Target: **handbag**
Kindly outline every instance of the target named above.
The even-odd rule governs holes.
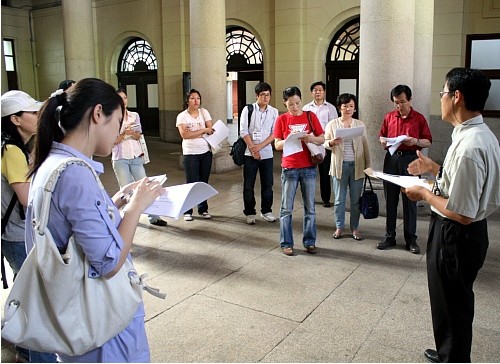
[[[306,143],[306,145],[311,153],[311,162],[314,164],[318,164],[322,163],[325,157],[326,153],[326,151],[324,145],[317,145],[313,143],[309,142],[310,143]],[[309,125],[314,134],[314,130],[312,124],[310,113],[310,111],[306,111]]]
[[[144,164],[146,164],[150,162],[150,160],[146,142],[143,134],[141,134],[139,141],[141,146],[142,152],[143,152],[142,157],[144,161]]]
[[[245,153],[247,146],[243,138],[239,137],[238,138],[232,145],[230,154],[232,157],[234,163],[238,166],[243,166],[244,162]],[[248,127],[250,124],[250,122],[253,111],[253,104],[250,104],[246,105],[248,109]]]
[[[35,184],[30,192],[33,214],[34,246],[28,255],[18,274],[5,304],[1,335],[3,339],[31,350],[58,353],[72,356],[81,355],[101,346],[126,328],[132,319],[142,301],[143,289],[161,298],[166,296],[157,290],[147,286],[144,282],[146,275],[139,276],[131,261],[127,259],[119,271],[111,278],[107,279],[103,277],[91,278],[89,271],[90,263],[73,235],[70,239],[65,254],[60,253],[47,226],[52,194],[60,174],[70,163],[88,167],[92,172],[103,194],[103,201],[107,201],[105,190],[96,173],[88,163],[78,158],[65,158],[45,173],[47,177],[40,175],[40,181],[45,181],[39,189]],[[108,211],[113,220],[114,206],[108,206]]]
[[[359,204],[360,206],[360,210],[362,214],[365,219],[373,219],[378,217],[379,213],[379,204],[377,195],[373,189],[371,181],[369,177],[365,176],[363,192],[360,198]],[[366,187],[367,180],[369,183],[370,187],[369,191]]]

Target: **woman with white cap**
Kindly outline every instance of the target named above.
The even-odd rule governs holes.
[[[1,247],[2,253],[13,270],[15,278],[26,258],[25,237],[25,226],[24,209],[27,205],[30,181],[27,176],[29,171],[29,155],[31,151],[31,141],[37,130],[38,114],[42,104],[23,91],[13,90],[2,95],[1,100],[1,196],[2,226]],[[16,346],[16,361],[27,361],[29,356],[30,362],[56,362],[56,354],[33,352]]]

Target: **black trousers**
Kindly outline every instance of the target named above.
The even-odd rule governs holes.
[[[417,202],[409,200],[405,193],[401,193],[401,187],[392,183],[384,181],[384,193],[386,200],[386,233],[385,238],[388,240],[395,240],[396,234],[397,211],[400,193],[402,194],[403,214],[404,238],[407,246],[416,243],[417,238],[416,233],[417,209]],[[407,168],[410,163],[417,158],[416,151],[410,154],[398,155],[397,152],[392,155],[387,151],[384,162],[383,172],[396,175],[409,175]]]
[[[331,163],[331,150],[326,149],[326,154],[324,159],[322,163],[318,164],[319,177],[320,183],[320,191],[322,202],[326,203],[330,202],[331,194],[331,188],[332,178],[329,174],[330,167]]]
[[[427,261],[428,283],[435,343],[441,362],[471,362],[470,358],[472,338],[472,325],[474,314],[474,299],[473,284],[484,261],[489,244],[486,219],[466,225],[447,219],[443,219],[434,213],[431,217],[427,250]]]

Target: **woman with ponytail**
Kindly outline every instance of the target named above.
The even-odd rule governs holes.
[[[14,272],[14,280],[26,258],[25,235],[25,213],[24,209],[27,205],[30,182],[28,177],[29,165],[29,155],[31,151],[32,142],[37,129],[38,112],[43,104],[35,100],[25,92],[17,90],[5,92],[1,99],[1,159],[2,181],[1,199],[2,207],[2,235],[1,240],[2,260],[4,256]],[[16,346],[16,362],[56,362],[55,354],[37,352]]]
[[[70,164],[61,174],[52,196],[48,226],[60,251],[64,252],[70,237],[74,235],[90,263],[92,277],[110,278],[118,272],[126,259],[131,259],[130,250],[139,218],[145,208],[164,192],[161,185],[145,178],[127,185],[112,197],[102,203],[103,195],[91,171],[85,166]],[[37,175],[43,176],[61,159],[75,157],[85,160],[99,174],[103,172],[103,165],[91,159],[95,156],[109,156],[119,133],[125,110],[122,98],[117,94],[112,86],[98,79],[88,78],[79,81],[66,91],[59,90],[47,100],[40,112],[32,165],[30,173],[33,177],[28,208],[26,213],[27,221],[31,221],[33,196],[44,181],[37,180]],[[100,347],[80,356],[58,355],[62,362],[150,362],[150,357],[144,322],[144,307],[142,303],[126,329]],[[32,248],[34,229],[27,223],[26,242],[28,251]],[[107,210],[107,205],[114,205],[114,220],[110,219]],[[119,209],[126,205],[121,215]]]

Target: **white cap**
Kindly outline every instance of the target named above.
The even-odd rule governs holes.
[[[35,112],[40,110],[43,104],[43,103],[35,100],[31,96],[24,92],[19,90],[13,90],[5,93],[1,96],[1,117],[10,115],[15,114],[21,111],[30,112]]]

